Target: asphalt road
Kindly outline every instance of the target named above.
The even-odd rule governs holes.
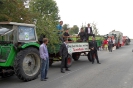
[[[54,63],[52,67],[50,67],[48,75],[49,79],[46,81],[40,81],[40,77],[39,75],[38,79],[28,82],[23,82],[20,80],[15,76],[13,76],[9,78],[0,79],[0,88],[133,88],[133,51],[132,53],[133,45],[133,41],[130,45],[121,47],[121,48],[112,52],[104,51],[98,51],[100,63],[102,64],[96,64],[98,63],[91,64],[85,56],[80,57],[79,61],[75,62],[74,60],[72,66],[70,69],[71,71],[64,73],[60,73],[60,62],[58,62]]]

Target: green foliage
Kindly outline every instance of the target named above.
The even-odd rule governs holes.
[[[15,22],[32,23],[33,21],[32,20],[33,14],[32,14],[27,10],[29,9],[26,9],[24,5],[22,0],[1,0],[0,7],[0,21],[10,21]]]
[[[63,27],[64,31],[65,30],[69,28],[69,24],[64,24]]]
[[[79,30],[79,27],[76,25],[75,25],[70,29],[69,33],[72,35],[73,34],[78,34]]]
[[[46,36],[49,40],[50,45],[53,45],[58,43],[59,41],[59,37],[58,39],[59,35],[58,37],[57,32],[56,26],[58,23],[58,21],[60,18],[58,14],[58,8],[56,2],[53,0],[32,0],[31,4],[30,5],[30,11],[34,12],[36,15],[36,17],[34,18],[36,21],[36,27],[38,36],[41,34],[47,35]]]
[[[93,30],[93,34],[98,35],[99,35],[99,32],[97,26],[96,28],[96,23],[93,22],[92,25]]]

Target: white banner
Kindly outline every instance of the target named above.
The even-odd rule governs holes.
[[[68,45],[68,51],[69,53],[78,52],[89,51],[89,44],[87,43],[70,43],[66,44]]]

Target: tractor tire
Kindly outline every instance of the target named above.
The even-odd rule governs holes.
[[[89,52],[87,56],[89,61],[92,62],[92,58],[90,52]]]
[[[72,58],[75,60],[73,61],[78,61],[81,53],[72,53]]]
[[[14,68],[15,73],[18,78],[24,81],[30,81],[36,79],[40,73],[41,64],[41,60],[39,54],[39,50],[35,48],[31,47],[30,47],[28,48],[27,48],[23,50],[21,50],[21,51],[17,53],[17,55],[15,59]]]
[[[72,58],[70,54],[68,54],[67,59],[67,66],[68,68],[71,67],[72,63]]]

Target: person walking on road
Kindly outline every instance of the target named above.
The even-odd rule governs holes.
[[[61,73],[65,73],[66,72],[62,69],[65,68],[66,71],[70,71],[67,66],[67,61],[68,51],[67,47],[69,46],[67,45],[68,41],[67,38],[64,38],[64,43],[61,45],[60,50],[60,56],[62,57],[61,66]]]
[[[108,41],[108,48],[109,52],[113,52],[112,51],[113,42],[111,38],[109,38]]]
[[[47,48],[48,40],[47,38],[43,38],[43,43],[41,44],[39,49],[41,61],[41,81],[46,81],[47,78],[48,80],[47,74],[49,67],[49,56]]]
[[[92,59],[92,64],[94,64],[94,59],[96,58],[98,64],[102,64],[98,62],[100,61],[99,60],[97,51],[98,47],[97,46],[97,42],[96,42],[94,37],[92,37],[92,41],[90,42],[89,43],[89,47],[91,51],[90,51]]]

